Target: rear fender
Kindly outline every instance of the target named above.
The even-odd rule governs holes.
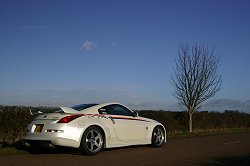
[[[79,140],[80,142],[83,135],[87,128],[91,127],[92,126],[96,126],[100,128],[104,133],[105,138],[105,142],[104,147],[106,147],[107,140],[108,140],[112,137],[116,137],[111,119],[103,119],[103,121],[100,121],[100,117],[95,117],[92,116],[88,117],[82,117],[82,118],[78,120],[78,124],[83,127],[84,127],[84,129],[82,133],[81,132],[80,140]],[[79,145],[80,147],[80,144]]]

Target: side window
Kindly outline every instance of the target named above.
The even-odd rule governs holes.
[[[103,114],[118,115],[129,116],[133,116],[133,114],[130,110],[125,107],[121,105],[113,104],[115,105],[111,105],[101,108],[100,110],[99,108],[99,113]]]
[[[101,114],[112,114],[113,112],[113,108],[110,106],[106,106],[101,108],[97,111]]]

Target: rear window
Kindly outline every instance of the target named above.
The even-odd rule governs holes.
[[[76,105],[70,108],[77,110],[78,111],[79,111],[92,107],[96,105],[99,105],[97,104],[79,104],[81,105]]]

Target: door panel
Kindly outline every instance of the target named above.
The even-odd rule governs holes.
[[[114,128],[117,136],[121,141],[131,142],[132,141],[143,141],[145,136],[145,122],[137,118],[132,117],[128,116],[112,116]]]
[[[99,113],[103,114],[107,114],[110,115],[111,120],[112,120],[115,132],[119,140],[132,143],[135,142],[139,142],[144,140],[146,130],[145,127],[145,121],[141,119],[139,118],[141,117],[134,117],[133,111],[132,111],[124,106],[119,104],[111,104],[99,109]]]

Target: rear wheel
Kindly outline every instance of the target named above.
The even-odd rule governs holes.
[[[87,128],[83,135],[81,142],[80,148],[80,152],[87,155],[94,155],[98,153],[103,147],[104,138],[102,132],[99,128],[95,126],[90,126],[92,127]]]
[[[165,140],[165,134],[164,129],[160,126],[156,126],[153,131],[152,134],[152,141],[151,145],[154,147],[160,147],[164,144]]]

